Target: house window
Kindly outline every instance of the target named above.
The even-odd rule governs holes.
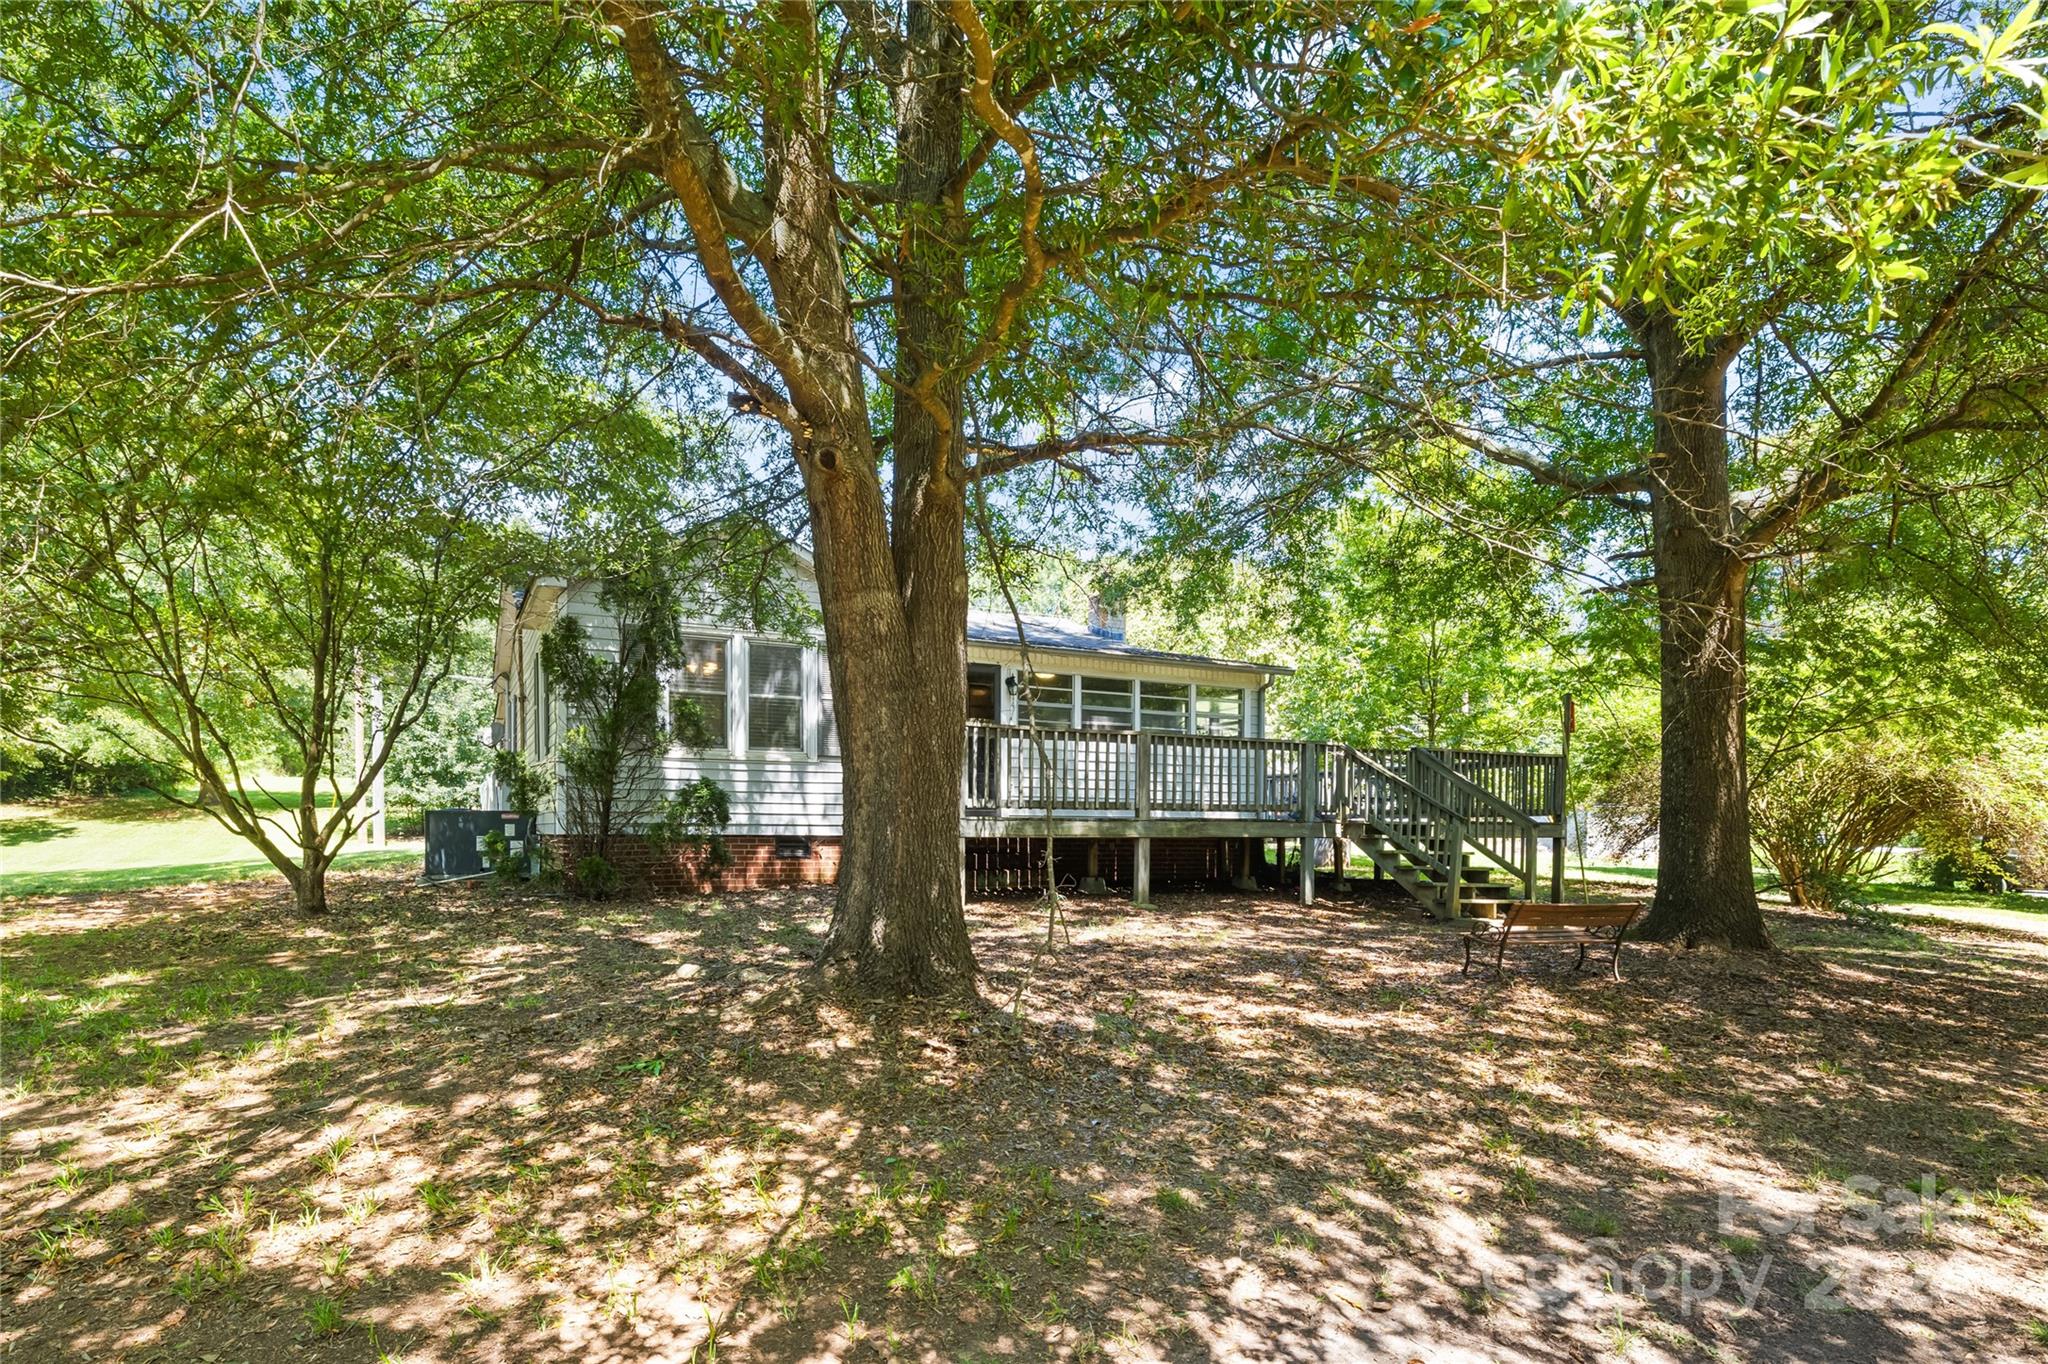
[[[820,756],[840,756],[840,742],[837,727],[831,676],[828,661],[821,653],[817,658],[817,673],[819,681],[819,725],[818,752]]]
[[[1146,681],[1140,683],[1140,728],[1146,731],[1168,733],[1188,733],[1189,689],[1185,684]]]
[[[726,643],[722,638],[692,637],[682,640],[682,662],[669,687],[671,722],[677,729],[679,738],[692,746],[721,750],[727,747],[727,688]],[[703,730],[701,746],[692,742],[696,738],[688,721],[681,713],[679,702],[693,705],[701,718]]]
[[[1071,727],[1074,722],[1073,675],[1032,671],[1022,676],[1017,713],[1019,723],[1034,724],[1040,727]]]
[[[1195,690],[1194,707],[1195,733],[1234,736],[1243,734],[1244,694],[1240,688],[1198,686]]]
[[[749,645],[748,719],[749,749],[759,751],[803,751],[803,723],[802,646],[755,641]]]
[[[1083,677],[1081,681],[1081,726],[1087,728],[1123,730],[1135,729],[1132,681],[1120,679]]]

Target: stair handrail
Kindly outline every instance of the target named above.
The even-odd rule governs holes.
[[[1489,806],[1512,822],[1526,826],[1533,833],[1538,822],[1533,817],[1520,810],[1511,802],[1459,773],[1430,750],[1418,748],[1411,750],[1411,763],[1419,759],[1436,770],[1436,774],[1444,778],[1451,787],[1466,796]]]
[[[1430,768],[1432,779],[1438,779],[1468,801],[1488,807],[1494,817],[1503,819],[1515,828],[1524,849],[1520,865],[1512,865],[1482,841],[1475,844],[1482,853],[1511,874],[1525,880],[1524,893],[1527,898],[1534,898],[1535,858],[1538,840],[1537,821],[1509,801],[1457,772],[1446,761],[1427,749],[1417,747],[1410,750],[1411,769]],[[1470,809],[1457,811],[1461,818],[1471,819]]]
[[[1371,776],[1409,795],[1434,818],[1445,824],[1447,830],[1460,828],[1462,820],[1458,812],[1394,771],[1346,743],[1340,746],[1348,762],[1364,770]],[[1426,844],[1417,842],[1394,830],[1381,826],[1379,832],[1415,861],[1426,865],[1441,877],[1449,877],[1451,860],[1432,851]],[[1354,807],[1366,789],[1354,781],[1351,786],[1351,799]],[[1347,816],[1354,812],[1346,809]]]

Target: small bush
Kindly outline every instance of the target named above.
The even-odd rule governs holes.
[[[1795,905],[1853,913],[1862,886],[1881,870],[1890,850],[1921,821],[1957,805],[1961,783],[1955,765],[1910,744],[1879,741],[1848,744],[1805,753],[1781,767],[1752,791],[1752,835],[1758,849]]]
[[[500,829],[493,829],[483,837],[483,854],[495,880],[502,885],[514,884],[523,879],[527,870],[527,859],[514,855],[510,841]]]
[[[576,862],[573,880],[576,893],[584,898],[595,899],[607,899],[617,894],[621,885],[621,876],[617,868],[606,858],[597,854],[587,854]]]

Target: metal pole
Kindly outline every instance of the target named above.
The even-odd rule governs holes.
[[[1555,799],[1558,833],[1552,840],[1551,895],[1553,903],[1562,903],[1564,894],[1564,865],[1567,839],[1565,833],[1570,811],[1568,799],[1569,757],[1572,735],[1575,728],[1575,699],[1568,692],[1563,701],[1561,756],[1558,779],[1559,789]]]

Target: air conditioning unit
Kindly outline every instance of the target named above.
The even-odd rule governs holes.
[[[529,813],[472,809],[444,809],[427,811],[425,819],[425,877],[429,882],[480,877],[495,871],[485,848],[491,833],[503,833],[511,856],[519,865],[523,875],[530,869],[536,834],[536,816]]]

